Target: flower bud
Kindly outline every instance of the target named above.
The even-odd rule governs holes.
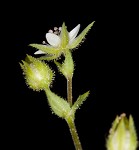
[[[26,61],[22,61],[23,64],[20,63],[20,65],[23,71],[23,73],[25,76],[26,82],[28,86],[34,90],[39,91],[49,87],[53,79],[53,75],[54,75],[52,70],[51,70],[47,64],[39,60],[38,59],[31,56],[27,55],[27,57]]]
[[[116,117],[115,121],[113,122],[112,127],[110,130],[110,131],[107,141],[106,145],[107,149],[108,150],[136,150],[138,144],[137,143],[137,137],[136,133],[133,119],[131,115],[130,115],[128,120],[125,114],[123,114],[119,117]]]

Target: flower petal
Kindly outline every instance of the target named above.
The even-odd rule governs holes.
[[[69,41],[72,42],[70,41],[74,40],[78,33],[80,28],[80,24],[79,23],[76,27],[69,32]]]
[[[55,34],[51,33],[47,33],[46,36],[46,40],[47,38],[48,43],[54,47],[57,47],[60,43],[61,39],[60,41],[60,37]]]
[[[37,51],[33,54],[44,54],[46,53],[40,50]]]

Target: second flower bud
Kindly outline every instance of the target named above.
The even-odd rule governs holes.
[[[28,55],[27,54],[26,61],[22,61],[22,65],[20,62],[20,65],[23,71],[23,73],[25,76],[26,81],[27,85],[29,85],[30,88],[34,90],[39,91],[49,87],[51,85],[54,75],[53,71],[50,68],[45,62],[38,60],[38,59]]]

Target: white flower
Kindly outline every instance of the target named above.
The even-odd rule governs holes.
[[[46,33],[46,39],[49,44],[49,45],[46,46],[51,46],[57,48],[61,45],[61,39],[62,41],[61,37],[61,33],[58,35],[54,33]],[[75,39],[78,33],[80,28],[80,24],[79,23],[76,27],[69,32],[68,33],[68,39],[69,37],[68,41],[68,45],[70,48],[70,46]],[[35,54],[46,54],[44,53],[46,52],[39,50],[34,53]]]
[[[33,54],[45,54],[45,55],[40,57],[41,60],[53,60],[59,58],[62,54],[65,55],[67,51],[68,50],[72,50],[76,48],[82,43],[85,36],[91,28],[93,25],[95,21],[94,21],[91,23],[77,36],[78,33],[80,28],[80,24],[79,24],[73,29],[69,32],[68,33],[67,28],[63,22],[62,27],[59,28],[55,27],[54,28],[54,32],[53,30],[49,30],[47,34],[46,32],[46,37],[47,43],[45,42],[42,43],[44,44],[36,44],[34,43],[29,45],[37,49],[39,51],[37,51]]]

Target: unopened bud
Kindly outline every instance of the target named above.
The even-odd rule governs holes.
[[[130,114],[129,119],[127,118],[125,114],[123,114],[119,117],[118,115],[112,125],[112,129],[111,127],[110,131],[107,141],[106,145],[107,149],[108,150],[136,150],[138,144],[137,141],[137,136],[135,128],[133,119],[131,115]]]
[[[54,75],[52,70],[51,70],[47,64],[39,60],[38,59],[31,56],[27,55],[27,59],[26,61],[22,61],[22,65],[20,62],[20,65],[23,71],[23,73],[25,76],[26,82],[28,86],[34,90],[39,91],[49,87],[53,79],[53,75]]]

